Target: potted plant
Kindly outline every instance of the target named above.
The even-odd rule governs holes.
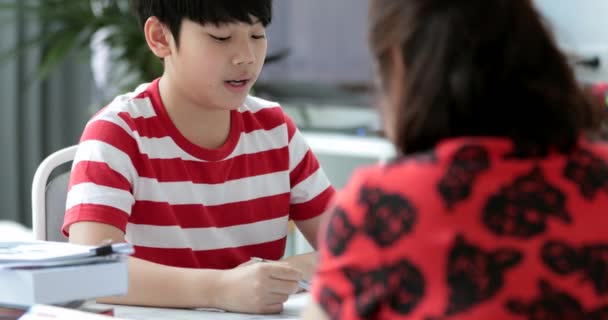
[[[163,69],[161,61],[149,50],[137,19],[130,13],[130,0],[0,0],[0,10],[10,10],[23,13],[27,19],[34,19],[41,27],[39,33],[22,41],[18,47],[0,54],[0,62],[25,50],[42,47],[43,53],[37,79],[44,79],[63,62],[70,53],[76,51],[91,59],[94,76],[100,90],[110,92],[102,95],[107,98],[115,95],[117,91],[130,91],[139,83],[151,81],[161,75]],[[267,56],[266,63],[271,63],[282,59],[288,54],[288,50],[281,51]]]
[[[19,46],[3,53],[3,60],[14,55],[33,48],[43,48],[43,54],[37,74],[38,79],[44,79],[63,62],[70,52],[76,51],[89,57],[91,43],[101,43],[112,49],[112,57],[116,62],[124,65],[123,72],[130,75],[130,83],[123,83],[122,86],[131,86],[139,82],[159,76],[162,71],[162,66],[159,60],[148,50],[139,26],[136,20],[130,13],[128,0],[56,0],[24,1],[0,0],[0,10],[13,10],[21,13],[30,21],[35,21],[41,26],[38,33],[22,41]]]

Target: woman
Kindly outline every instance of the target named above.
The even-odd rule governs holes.
[[[320,262],[312,287],[313,305],[304,313],[307,319],[608,319],[608,145],[592,140],[586,132],[593,126],[592,108],[579,88],[566,61],[530,0],[372,0],[370,40],[378,71],[386,132],[402,155],[392,163],[359,170],[336,200],[335,209],[321,238]]]

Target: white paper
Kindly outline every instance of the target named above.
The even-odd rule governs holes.
[[[79,245],[60,242],[38,241],[26,241],[24,242],[0,242],[0,269],[33,268],[51,267],[109,262],[118,260],[124,256],[133,253],[133,245],[126,243],[111,244],[111,248],[102,248],[101,252],[96,251],[101,247]]]
[[[22,316],[19,320],[113,320],[121,320],[118,318],[112,317],[85,312],[63,308],[51,306],[43,305],[33,305],[27,313]]]
[[[2,263],[36,261],[50,261],[71,258],[75,258],[86,257],[95,255],[95,252],[91,250],[93,246],[86,246],[57,242],[33,241],[27,242],[0,242],[0,263]]]
[[[211,311],[204,309],[180,309],[158,308],[140,307],[117,305],[103,305],[113,307],[117,317],[135,320],[205,320],[209,319],[218,320],[252,320],[269,319],[282,320],[299,319],[302,311],[309,301],[309,293],[300,293],[290,296],[288,301],[284,304],[284,310],[280,314],[268,315],[244,314],[238,313]]]

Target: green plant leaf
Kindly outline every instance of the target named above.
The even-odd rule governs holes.
[[[61,34],[54,45],[48,49],[43,58],[41,66],[37,74],[37,78],[40,80],[46,79],[52,70],[56,68],[67,56],[74,47],[75,47],[79,37],[79,32],[74,31]]]
[[[41,33],[17,44],[12,48],[0,52],[0,63],[27,51],[39,48],[44,53],[36,78],[45,79],[73,51],[82,55],[88,54],[91,40],[98,30],[118,30],[107,37],[105,44],[118,52],[116,59],[128,66],[128,73],[139,77],[133,77],[133,83],[124,84],[129,87],[121,89],[131,89],[141,81],[150,81],[162,75],[163,66],[160,60],[149,50],[140,26],[135,17],[129,12],[129,0],[0,0],[0,14],[5,15],[12,21],[23,18],[27,21],[32,21],[43,28]]]

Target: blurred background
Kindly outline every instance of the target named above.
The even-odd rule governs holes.
[[[0,137],[2,149],[0,153],[0,220],[17,222],[26,228],[31,227],[31,190],[32,178],[39,163],[52,152],[77,143],[86,121],[116,95],[131,90],[136,83],[153,79],[160,71],[160,65],[147,49],[135,19],[128,14],[128,0],[0,0],[0,98]],[[267,99],[280,102],[305,135],[333,183],[340,189],[354,167],[390,158],[395,152],[382,135],[379,115],[374,105],[372,65],[366,42],[367,0],[276,0],[273,22],[268,30],[269,54],[263,74],[254,88],[255,94]],[[608,0],[534,0],[559,39],[560,45],[570,57],[580,82],[589,83],[608,80],[608,21],[604,16],[608,11]]]

